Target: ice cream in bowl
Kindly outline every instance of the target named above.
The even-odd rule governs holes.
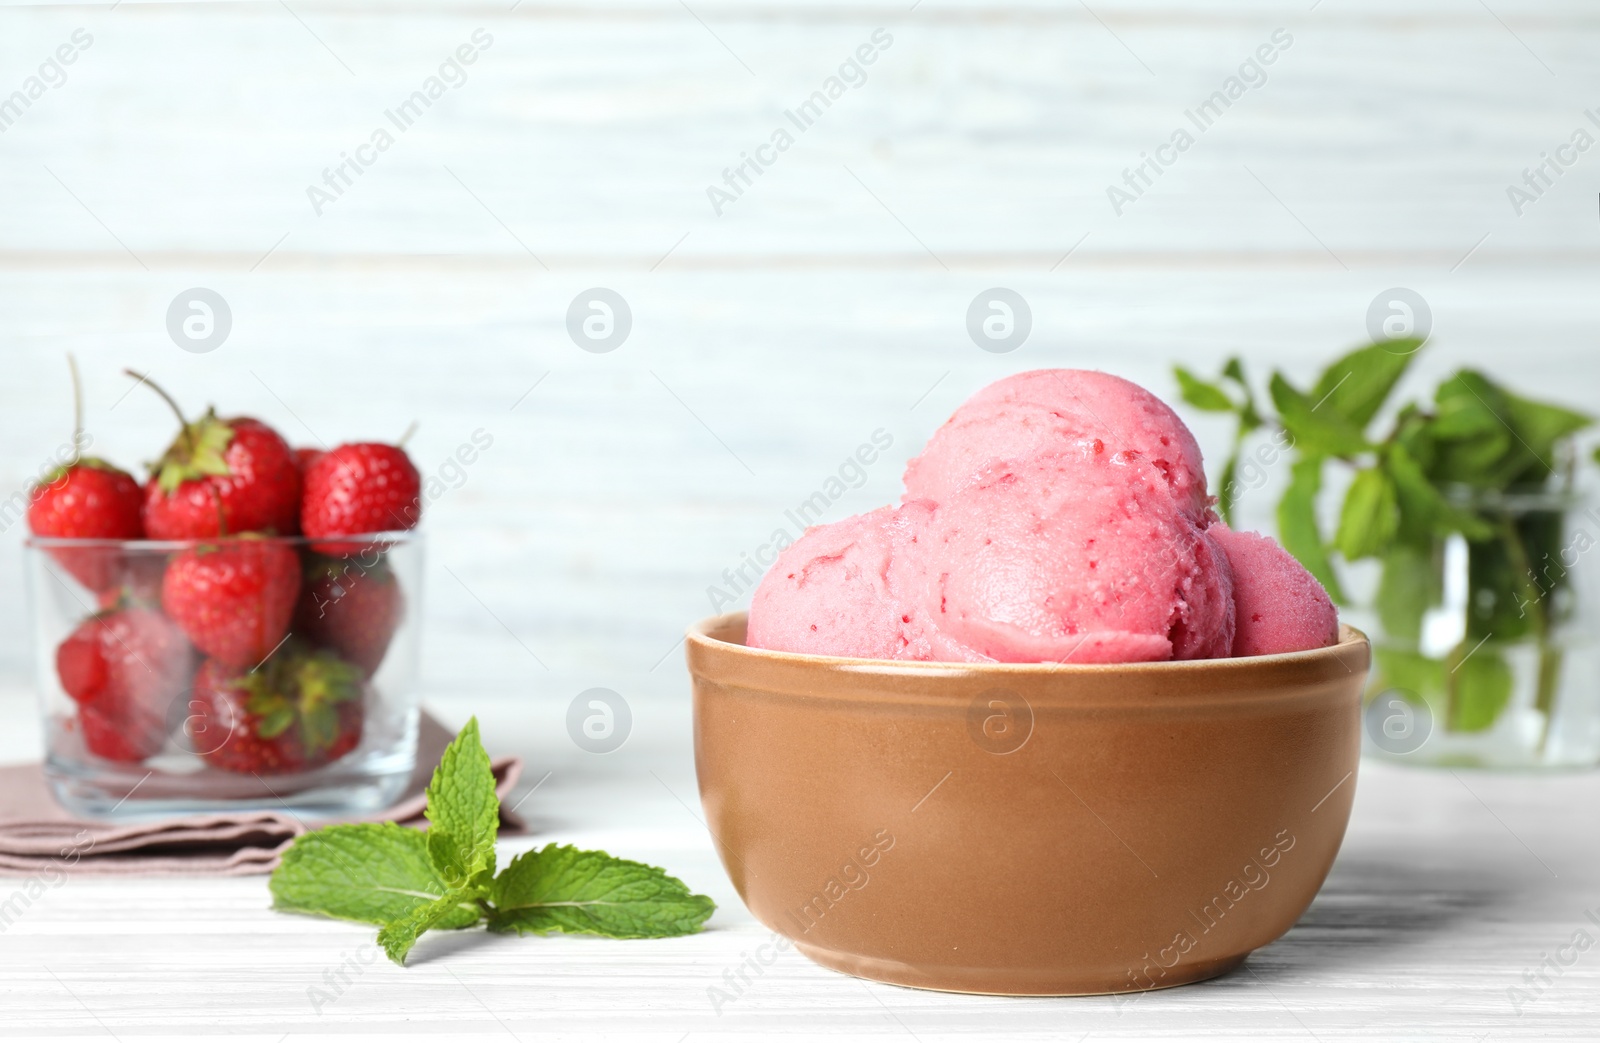
[[[867,978],[930,989],[999,994],[1052,995],[1124,992],[1177,985],[1222,974],[1289,929],[1312,901],[1336,856],[1352,806],[1368,648],[1364,635],[1341,625],[1323,587],[1270,537],[1230,530],[1215,516],[1195,438],[1166,404],[1134,384],[1100,372],[1043,369],[997,381],[965,403],[908,466],[901,503],[809,530],[781,552],[744,613],[715,617],[691,628],[686,649],[694,686],[696,765],[708,824],[729,875],[755,917],[819,964]]]

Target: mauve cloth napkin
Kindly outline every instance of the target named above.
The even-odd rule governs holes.
[[[48,790],[39,763],[0,767],[0,874],[29,876],[43,872],[115,875],[242,875],[268,873],[278,864],[279,855],[296,837],[333,819],[307,824],[284,810],[200,814],[161,820],[130,822],[78,819],[61,807]],[[425,787],[453,735],[425,712],[420,721],[417,769],[399,804],[366,818],[344,821],[391,821],[420,825],[425,804]],[[505,756],[492,761],[499,796],[504,799],[518,781],[522,766],[519,758]],[[521,830],[522,821],[502,807],[501,829]]]

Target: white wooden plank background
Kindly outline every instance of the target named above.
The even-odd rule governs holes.
[[[892,499],[901,463],[964,396],[998,375],[1039,365],[1101,365],[1170,395],[1169,363],[1214,367],[1231,351],[1302,376],[1364,335],[1366,306],[1384,288],[1411,286],[1432,304],[1435,338],[1409,389],[1470,363],[1582,406],[1595,402],[1600,149],[1592,150],[1519,218],[1504,189],[1600,108],[1600,14],[1579,0],[1487,5],[1460,0],[1031,4],[626,1],[525,3],[8,5],[0,10],[0,97],[81,26],[95,43],[0,139],[0,498],[21,487],[64,435],[64,351],[86,368],[96,446],[129,466],[156,453],[169,430],[159,404],[117,374],[124,364],[148,369],[185,400],[266,416],[299,442],[394,435],[417,418],[417,458],[432,471],[478,427],[496,444],[432,510],[425,691],[454,720],[481,713],[492,741],[554,775],[529,805],[548,834],[663,862],[721,901],[713,933],[654,947],[559,941],[468,945],[403,974],[378,967],[337,1009],[310,1011],[304,990],[360,933],[267,914],[261,882],[72,884],[0,938],[0,995],[17,1031],[47,1035],[444,1033],[661,1039],[823,1034],[936,1038],[1003,1029],[1040,1038],[1515,1038],[1600,1036],[1594,956],[1518,1018],[1505,992],[1600,901],[1594,777],[1501,778],[1431,775],[1368,767],[1345,855],[1304,923],[1239,976],[1116,1011],[1105,1002],[983,1001],[861,986],[790,958],[735,1012],[714,1016],[704,989],[758,939],[697,826],[651,771],[693,804],[681,627],[709,610],[707,590],[879,426],[894,434],[894,450],[832,509],[837,517]],[[469,75],[319,218],[304,191],[479,26],[495,37]],[[854,89],[719,218],[704,191],[880,25],[895,41]],[[1117,218],[1104,191],[1280,26],[1295,42],[1149,193]],[[0,758],[36,755],[18,564],[20,526],[0,533]],[[566,702],[597,684],[634,702],[635,737],[610,759],[581,754],[563,732]],[[982,353],[965,334],[966,305],[990,285],[1023,292],[1035,315],[1031,339],[1012,355]],[[211,355],[180,352],[164,331],[167,304],[192,285],[219,290],[235,315],[231,339]],[[605,356],[578,351],[564,329],[568,302],[591,285],[621,291],[635,314],[631,338]],[[1213,457],[1229,432],[1195,421]],[[1270,486],[1246,510],[1265,519]]]

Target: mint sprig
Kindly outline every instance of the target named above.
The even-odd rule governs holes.
[[[1558,404],[1527,399],[1474,369],[1459,369],[1437,385],[1430,400],[1404,402],[1395,409],[1387,431],[1376,422],[1425,343],[1413,338],[1374,342],[1347,353],[1327,366],[1308,390],[1297,387],[1281,372],[1273,372],[1268,386],[1275,416],[1258,411],[1238,359],[1230,359],[1214,381],[1175,365],[1174,373],[1184,401],[1201,410],[1235,415],[1238,428],[1218,492],[1218,511],[1231,522],[1246,436],[1261,427],[1276,431],[1275,443],[1290,450],[1289,480],[1276,508],[1281,542],[1342,605],[1347,602],[1336,564],[1376,558],[1381,570],[1374,606],[1384,627],[1378,646],[1376,690],[1399,687],[1432,702],[1450,730],[1467,733],[1491,727],[1512,698],[1515,678],[1504,652],[1512,643],[1529,642],[1537,652],[1535,706],[1550,718],[1564,665],[1555,629],[1570,612],[1565,508],[1545,497],[1570,489],[1576,467],[1573,437],[1594,423],[1593,417]],[[1457,644],[1443,656],[1420,651],[1424,615],[1442,604],[1443,546],[1457,536],[1467,544],[1466,626]],[[1319,526],[1318,502],[1329,465],[1352,473],[1331,537]]]
[[[448,747],[427,791],[428,833],[390,823],[328,826],[302,836],[286,851],[269,884],[276,910],[375,924],[381,928],[378,939],[392,961],[402,964],[420,936],[430,929],[463,929],[486,922],[490,930],[505,933],[580,933],[615,938],[660,938],[698,932],[716,905],[661,869],[598,852],[554,845],[520,855],[496,877],[495,842],[500,806],[475,717]]]

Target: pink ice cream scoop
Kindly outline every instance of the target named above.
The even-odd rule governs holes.
[[[1196,517],[1207,514],[1208,505],[1201,453],[1190,431],[1168,406],[1146,390],[1121,378],[1095,371],[1061,370],[1026,371],[990,384],[964,403],[928,441],[922,454],[909,462],[905,474],[906,495],[942,502],[997,462],[1025,460],[1039,453],[1063,451],[1084,440],[1100,439],[1111,452],[1140,457],[1162,474],[1176,501]]]
[[[826,526],[813,527],[780,554],[753,596],[746,639],[749,646],[803,653],[879,659],[933,659],[921,625],[912,621],[900,577],[909,552],[932,512],[932,505],[915,501],[899,507],[885,507]]]
[[[1223,555],[1200,526],[1174,504],[1162,473],[1135,454],[1114,451],[1097,439],[1068,450],[988,469],[938,507],[919,556],[926,578],[922,604],[931,630],[988,659],[1004,662],[1128,662],[1228,656],[1234,639],[1232,578]]]
[[[1253,656],[1305,650],[1329,645],[1337,640],[1338,623],[1336,609],[1324,588],[1300,563],[1272,539],[1253,532],[1237,532],[1218,522],[1208,529],[1227,556],[1233,573],[1237,621],[1232,649],[1232,656]]]
[[[1007,378],[979,392],[954,414],[907,469],[903,504],[814,528],[782,553],[754,594],[746,636],[749,646],[790,652],[900,660],[1106,663],[1255,655],[1322,647],[1336,639],[1336,614],[1323,588],[1290,556],[1266,537],[1227,530],[1210,509],[1201,457],[1191,433],[1171,410],[1140,387],[1103,373],[1048,369]]]

